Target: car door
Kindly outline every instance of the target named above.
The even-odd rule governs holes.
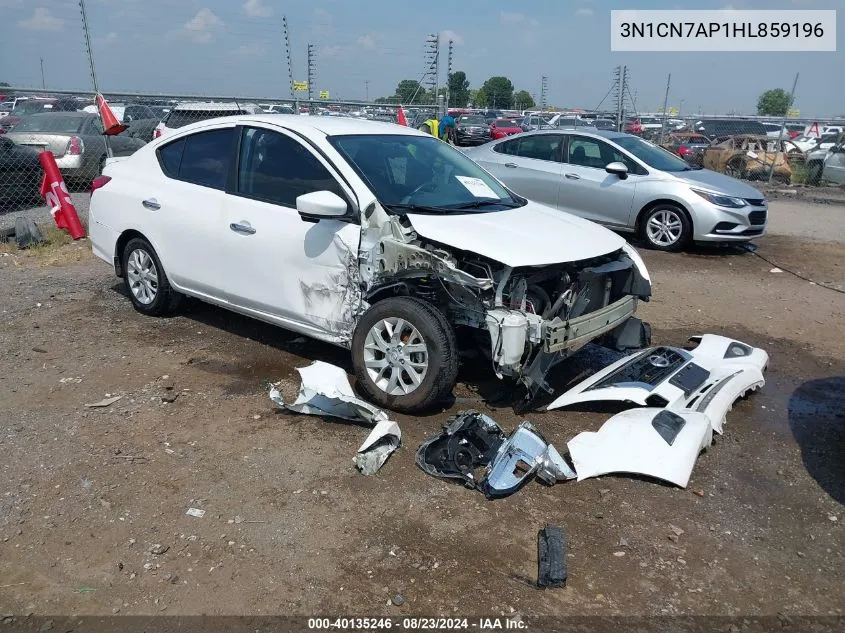
[[[229,235],[228,222],[224,214],[225,192],[235,156],[236,135],[234,125],[202,130],[176,139],[160,147],[156,152],[161,173],[148,181],[139,171],[138,212],[149,216],[143,220],[144,231],[157,251],[171,282],[181,289],[222,302],[228,302],[231,266],[223,251]]]
[[[643,169],[625,154],[599,138],[568,134],[566,158],[562,167],[563,176],[558,195],[558,207],[569,212],[594,221],[621,228],[628,226],[638,178],[644,173]],[[621,178],[604,170],[611,162],[624,162],[629,170],[627,178]]]
[[[517,137],[495,145],[489,154],[494,162],[482,162],[483,166],[515,192],[531,200],[552,206],[557,206],[562,167],[561,160],[563,153],[562,146],[566,137],[560,134],[531,134]]]
[[[308,193],[328,190],[347,200],[351,208],[352,192],[341,183],[333,166],[295,136],[282,129],[245,126],[239,129],[240,146],[236,180],[226,200],[224,221],[226,226],[225,256],[229,264],[228,278],[232,302],[249,310],[298,323],[321,333],[345,337],[361,299],[357,278],[360,224],[342,219],[307,222],[296,211],[296,197]]]
[[[838,145],[831,148],[826,156],[822,175],[823,179],[840,184],[845,184],[845,137],[842,137]]]

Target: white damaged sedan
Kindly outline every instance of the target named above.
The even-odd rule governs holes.
[[[648,344],[648,328],[632,315],[639,299],[647,300],[652,292],[649,276],[638,254],[621,237],[595,224],[519,197],[456,149],[424,133],[391,124],[338,118],[273,115],[243,115],[195,123],[148,144],[130,157],[110,163],[92,185],[90,235],[94,253],[114,267],[137,311],[151,316],[172,312],[185,294],[350,350],[359,389],[378,406],[409,412],[427,409],[452,392],[458,368],[455,326],[477,332],[497,374],[521,381],[530,396],[548,387],[544,378],[551,367],[590,341],[602,337],[623,349]]]

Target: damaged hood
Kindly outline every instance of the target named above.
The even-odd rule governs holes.
[[[409,214],[407,216],[416,232],[423,237],[460,250],[472,252],[511,267],[537,266],[585,260],[611,253],[623,247],[626,243],[623,238],[593,222],[529,201],[527,205],[516,209],[483,213],[471,213],[455,215],[435,215]]]

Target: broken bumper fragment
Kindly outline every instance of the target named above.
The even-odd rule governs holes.
[[[686,487],[699,453],[711,443],[713,427],[708,416],[698,412],[673,413],[660,408],[644,408],[625,411],[615,415],[602,425],[598,432],[582,432],[567,443],[579,480],[611,473],[627,473],[640,474],[669,482],[682,487]]]
[[[692,350],[670,347],[653,347],[623,358],[583,381],[549,404],[549,410],[584,402],[615,401],[632,403],[636,405],[665,408],[677,412],[693,411],[707,415],[715,431],[721,435],[726,414],[736,400],[750,390],[754,390],[764,385],[763,371],[767,366],[769,358],[765,351],[723,336],[709,334],[691,338],[699,344]]]

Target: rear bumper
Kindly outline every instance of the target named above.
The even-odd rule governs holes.
[[[614,329],[634,314],[637,303],[637,298],[629,295],[601,309],[564,322],[559,317],[545,324],[543,339],[543,352],[555,352],[567,349],[576,349],[596,338]]]

